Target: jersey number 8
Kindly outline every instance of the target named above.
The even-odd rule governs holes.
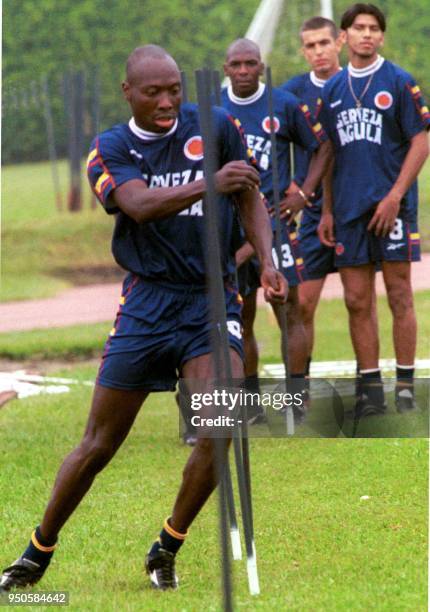
[[[403,237],[403,224],[401,219],[400,218],[396,218],[395,223],[393,229],[389,235],[390,240],[401,240]]]

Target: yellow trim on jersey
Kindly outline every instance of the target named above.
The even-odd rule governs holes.
[[[87,165],[89,165],[92,160],[97,156],[97,149],[93,149],[89,154],[87,158]]]
[[[110,175],[107,173],[103,173],[99,178],[95,186],[95,190],[100,194],[101,192],[101,188],[104,181],[110,178]]]
[[[420,233],[411,233],[410,235],[410,239],[412,240],[416,240],[420,239]]]
[[[302,265],[303,263],[303,258],[297,258],[296,260],[296,264],[298,265]]]
[[[423,106],[421,109],[421,114],[424,114],[429,113],[429,108],[427,106]]]
[[[126,300],[125,296],[121,296],[119,302],[120,305],[124,305],[126,301]]]
[[[289,234],[290,240],[295,240],[297,236],[297,233],[295,232],[293,232]]]
[[[303,103],[301,107],[303,112],[308,112],[309,110],[309,109],[308,105],[304,104]]]
[[[164,522],[163,527],[167,532],[168,534],[177,539],[181,540],[185,540],[188,534],[188,530],[186,533],[181,533],[176,531],[170,526],[168,522],[168,518],[166,518]]]
[[[419,93],[421,91],[419,86],[417,85],[413,87],[412,90],[411,90],[413,94]]]
[[[235,120],[234,118],[234,123],[238,126],[236,127],[241,127],[241,123],[239,119],[238,121],[237,117]]]
[[[114,336],[116,332],[116,328],[114,326],[109,333],[110,336]]]
[[[321,123],[316,123],[313,127],[314,132],[318,132],[322,130],[322,126]]]
[[[57,545],[49,546],[49,547],[41,545],[38,541],[35,534],[35,530],[34,530],[31,536],[31,540],[34,546],[39,550],[43,552],[52,552],[56,549]]]

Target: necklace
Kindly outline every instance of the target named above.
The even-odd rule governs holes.
[[[352,83],[352,79],[350,71],[348,69],[348,84],[351,94],[354,99],[357,108],[361,108],[362,104],[362,101],[370,86],[375,72],[372,73],[368,79],[366,84],[360,96],[361,97],[357,97],[353,89]]]

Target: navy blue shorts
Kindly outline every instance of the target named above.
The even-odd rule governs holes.
[[[191,359],[211,352],[209,308],[208,295],[203,291],[195,290],[191,287],[167,287],[149,282],[134,274],[129,274],[124,281],[119,310],[117,314],[114,326],[106,343],[96,383],[109,388],[130,390],[165,391],[174,391],[182,366]],[[243,359],[241,311],[242,303],[235,287],[227,286],[225,292],[229,343]]]
[[[335,263],[337,267],[355,266],[370,263],[379,263],[383,261],[420,261],[420,238],[417,223],[405,221],[400,217],[396,219],[395,225],[390,234],[385,237],[378,237],[366,229],[373,215],[373,210],[358,219],[345,225],[335,224],[336,245],[335,250]]]
[[[238,278],[239,292],[242,297],[247,297],[257,290],[260,286],[260,274],[258,261],[254,256],[238,268],[237,273]]]
[[[307,273],[301,253],[297,232],[295,228],[290,232],[284,223],[281,229],[282,268],[281,269],[284,276],[287,280],[290,287],[296,286],[307,279]],[[279,269],[279,264],[276,249],[275,235],[274,234],[272,250],[272,255],[276,268]]]
[[[336,268],[334,264],[334,249],[326,246],[321,243],[318,236],[317,231],[319,223],[319,218],[315,219],[304,214],[300,226],[298,234],[301,251],[304,260],[307,278],[310,280],[324,278],[328,273],[336,272]]]

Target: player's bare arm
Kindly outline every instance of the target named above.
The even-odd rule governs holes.
[[[236,252],[235,256],[236,266],[239,267],[247,261],[253,256],[255,252],[253,247],[249,242],[245,242]]]
[[[373,230],[376,235],[386,236],[393,228],[400,209],[401,201],[405,194],[416,179],[423,165],[429,154],[428,132],[422,131],[411,139],[411,145],[403,163],[398,177],[389,193],[380,201],[368,226],[368,230]]]
[[[335,247],[334,221],[333,212],[333,184],[332,180],[333,178],[334,158],[332,158],[329,163],[327,171],[323,178],[322,185],[323,183],[323,198],[321,218],[318,228],[318,235],[320,242],[326,246],[331,247]]]
[[[203,197],[206,189],[206,180],[202,179],[174,187],[165,187],[149,189],[144,180],[134,179],[126,182],[115,189],[112,196],[115,205],[138,223],[143,223],[167,217],[178,213]],[[215,175],[215,185],[218,192],[227,194],[247,189],[252,189],[258,186],[260,181],[258,172],[243,161],[233,161],[224,165]]]
[[[303,184],[298,191],[289,192],[286,197],[280,203],[280,208],[281,218],[287,218],[292,221],[295,215],[306,206],[312,207],[310,199],[325,173],[326,173],[329,162],[332,156],[332,147],[330,141],[325,141],[319,147],[312,156],[307,175]]]
[[[255,251],[260,262],[261,268],[261,284],[263,288],[266,301],[276,304],[285,302],[287,294],[287,284],[283,275],[276,270],[273,264],[272,253],[272,232],[269,217],[265,206],[257,190],[247,190],[241,192],[238,197],[238,202],[242,223],[248,240]]]

